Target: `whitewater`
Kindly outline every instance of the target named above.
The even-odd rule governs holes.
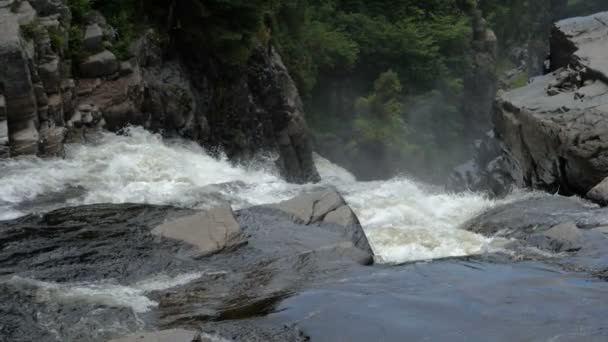
[[[334,186],[342,194],[358,216],[376,255],[376,261],[382,263],[394,263],[478,254],[493,248],[494,240],[459,229],[463,223],[493,206],[525,196],[521,194],[514,194],[501,201],[495,201],[476,193],[446,193],[404,177],[384,181],[360,182],[350,173],[317,155],[315,160],[322,179],[320,184],[295,185],[281,179],[274,165],[272,156],[266,156],[249,165],[235,165],[224,157],[214,158],[195,143],[177,139],[167,139],[137,127],[126,129],[123,134],[103,133],[99,140],[91,144],[66,146],[66,158],[46,159],[23,157],[0,161],[0,220],[12,219],[28,214],[42,212],[62,207],[101,203],[143,203],[201,209],[228,202],[236,209],[282,201],[322,186]]]

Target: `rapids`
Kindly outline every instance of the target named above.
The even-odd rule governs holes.
[[[234,165],[224,157],[214,158],[194,143],[181,140],[168,140],[137,127],[131,127],[121,135],[105,133],[93,144],[68,146],[65,159],[43,160],[32,156],[0,161],[0,220],[12,219],[24,215],[68,206],[103,203],[140,203],[169,205],[186,208],[206,208],[222,202],[228,202],[236,209],[286,200],[303,191],[313,189],[319,185],[296,185],[287,183],[279,177],[271,156],[264,156],[249,165]],[[322,178],[321,186],[334,186],[341,192],[359,217],[376,255],[377,262],[393,263],[477,254],[493,248],[492,240],[460,229],[461,224],[495,205],[520,198],[527,194],[514,194],[505,200],[497,202],[475,193],[446,193],[404,177],[383,181],[359,182],[347,171],[316,155],[316,163]]]

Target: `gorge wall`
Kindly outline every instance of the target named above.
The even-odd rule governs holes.
[[[529,80],[526,86],[499,94],[495,102],[492,117],[496,139],[490,138],[484,141],[476,159],[474,167],[460,169],[456,177],[468,184],[469,189],[489,189],[496,194],[503,193],[511,186],[527,187],[565,194],[585,195],[589,190],[608,176],[608,161],[606,133],[608,129],[605,119],[608,114],[608,68],[605,61],[608,47],[608,11],[585,17],[579,17],[559,21],[553,27],[551,36],[550,73]]]
[[[2,0],[0,4],[0,61],[3,65],[0,75],[0,158],[23,155],[62,156],[64,143],[82,143],[93,138],[96,132],[105,129],[116,131],[132,123],[167,135],[188,138],[212,150],[222,152],[235,161],[249,160],[265,152],[278,156],[277,163],[285,178],[294,182],[316,181],[319,177],[312,159],[312,148],[299,94],[280,57],[271,46],[260,43],[253,49],[245,64],[237,65],[224,63],[205,51],[186,51],[175,44],[166,45],[153,29],[146,32],[129,47],[131,57],[122,59],[110,51],[117,33],[99,12],[93,11],[88,14],[82,27],[81,46],[70,46],[70,35],[79,34],[71,30],[72,16],[70,9],[63,0]],[[180,37],[170,37],[171,41],[179,41]],[[74,58],[76,48],[81,56]]]

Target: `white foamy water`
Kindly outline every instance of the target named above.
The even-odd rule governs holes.
[[[48,302],[58,302],[98,304],[114,307],[128,307],[132,308],[134,312],[141,313],[149,311],[158,306],[158,303],[148,298],[146,294],[155,291],[160,291],[165,290],[186,284],[203,276],[205,273],[188,273],[173,278],[166,276],[161,276],[141,281],[130,286],[126,286],[109,283],[59,283],[47,282],[15,276],[4,283],[15,285],[36,287],[36,296],[38,300]]]
[[[138,203],[163,204],[193,208],[209,207],[221,201],[228,201],[236,208],[283,201],[313,186],[288,184],[279,177],[270,160],[247,167],[233,165],[224,158],[214,159],[194,143],[182,141],[165,141],[159,136],[138,128],[130,128],[127,135],[105,134],[96,145],[80,145],[68,147],[66,159],[43,160],[30,157],[0,162],[0,220],[13,218],[29,212],[46,210],[60,206],[100,203]],[[394,263],[417,260],[467,255],[480,253],[491,246],[490,239],[459,229],[464,222],[498,203],[475,193],[452,194],[438,192],[406,178],[398,178],[386,181],[358,182],[349,172],[318,156],[315,161],[323,179],[322,184],[335,186],[345,197],[360,219],[379,262]],[[518,197],[514,195],[508,201]]]

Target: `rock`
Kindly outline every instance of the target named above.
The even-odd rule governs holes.
[[[608,29],[603,23],[608,21],[608,11],[591,16],[561,21],[555,24],[551,46],[551,73],[535,78],[525,87],[504,93],[498,97],[494,107],[495,130],[504,147],[504,157],[509,160],[510,169],[504,170],[510,174],[518,186],[526,186],[564,194],[584,195],[608,175],[608,122],[604,119],[608,114],[608,68],[605,59],[605,39]]]
[[[605,47],[605,38],[608,33],[608,12],[602,12],[586,17],[579,17],[562,20],[555,24],[553,30],[551,40],[551,67],[553,70],[566,67],[569,65],[579,65],[590,69],[606,82],[608,79],[608,62],[605,57],[603,47]]]
[[[60,88],[61,79],[60,75],[59,62],[59,58],[55,57],[49,61],[38,66],[38,73],[41,80],[47,93],[51,94],[59,92]]]
[[[37,144],[38,134],[36,126],[37,116],[37,104],[29,66],[28,58],[21,39],[18,18],[11,13],[9,8],[0,8],[0,62],[3,66],[0,70],[0,78],[6,105],[8,131],[11,143],[11,156],[22,154],[35,154],[38,150]]]
[[[110,340],[107,342],[206,342],[200,337],[200,333],[195,331],[179,329],[172,329],[170,330],[165,330],[154,332],[144,332],[138,333],[125,337]]]
[[[118,71],[118,63],[116,57],[112,52],[107,50],[88,57],[81,63],[79,69],[82,76],[88,78],[92,78],[108,76],[112,75]]]
[[[334,226],[358,248],[373,256],[373,252],[370,246],[366,236],[355,214],[345,201],[341,195],[334,190],[325,190],[307,194],[303,194],[289,200],[276,204],[268,205],[268,207],[282,211],[288,214],[295,222],[307,225],[316,224],[321,224],[330,226]]]
[[[104,35],[102,28],[98,24],[94,23],[95,24],[88,25],[86,28],[83,40],[83,44],[85,49],[89,52],[94,54],[104,51],[103,41]]]
[[[495,136],[493,132],[489,131],[483,139],[475,141],[474,158],[456,167],[449,176],[446,186],[448,191],[461,192],[466,191],[485,192],[495,197],[502,197],[508,194],[515,186],[514,176],[508,172],[514,168],[510,163],[511,161],[502,154],[503,149],[502,144]]]
[[[585,197],[590,200],[602,206],[608,206],[608,177],[601,182],[594,187],[587,193]]]
[[[555,252],[571,252],[579,250],[582,248],[580,242],[582,235],[576,224],[570,222],[557,225],[546,231],[539,234],[532,235],[527,241],[542,249],[549,250]]]
[[[121,129],[130,124],[144,126],[148,119],[148,115],[142,112],[144,96],[144,84],[140,72],[135,72],[129,75],[112,80],[101,81],[97,80],[81,80],[79,84],[80,92],[80,96],[78,100],[78,104],[93,105],[103,115],[104,119],[107,123],[107,128],[113,131]]]
[[[127,61],[124,61],[120,63],[120,71],[119,71],[121,76],[125,76],[133,73],[133,66],[131,62]]]
[[[608,209],[598,207],[591,203],[575,197],[567,197],[555,195],[539,195],[495,207],[475,218],[463,225],[464,229],[487,236],[498,236],[517,239],[524,239],[533,234],[544,232],[564,222],[572,222],[582,229],[588,229],[608,225]]]
[[[16,6],[14,10],[14,15],[20,26],[21,25],[27,25],[32,23],[36,20],[38,16],[35,9],[31,6],[30,2],[26,1],[18,1]]]
[[[357,224],[358,220],[350,208],[346,205],[342,205],[333,211],[329,212],[325,217],[323,222],[330,223],[346,227]]]
[[[212,209],[195,214],[191,216],[184,217],[165,223],[153,229],[152,233],[156,235],[171,239],[182,241],[195,246],[202,256],[214,254],[226,250],[237,248],[246,242],[239,225],[234,218],[232,210],[229,206],[225,206]]]

